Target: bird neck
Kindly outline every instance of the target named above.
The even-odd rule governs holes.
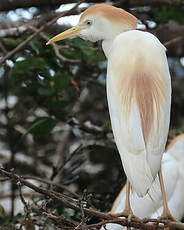
[[[102,48],[106,57],[108,58],[110,51],[111,48],[113,43],[114,39],[106,39],[102,41]]]

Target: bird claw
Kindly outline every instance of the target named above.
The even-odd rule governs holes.
[[[124,210],[123,212],[117,213],[112,213],[110,214],[114,217],[122,217],[127,218],[127,219],[129,223],[133,220],[134,221],[140,221],[140,219],[136,216],[135,216],[131,210]]]
[[[115,217],[124,217],[128,218],[130,215],[133,216],[133,212],[130,210],[126,210],[125,208],[125,210],[119,213],[112,213],[111,215]]]
[[[176,221],[170,213],[166,213],[168,214],[163,214],[157,218],[159,221]]]

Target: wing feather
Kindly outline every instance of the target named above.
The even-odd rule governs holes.
[[[154,212],[156,214],[155,218],[159,216],[160,213],[156,211],[162,207],[162,196],[159,184],[158,177],[157,175],[156,179],[152,185],[149,192],[145,197],[141,198],[137,196],[135,192],[131,193],[130,197],[130,201],[132,209],[134,214],[140,218],[144,218],[152,216]],[[173,157],[166,153],[163,158],[162,161],[162,169],[163,177],[165,184],[166,188],[166,194],[168,202],[173,199],[173,197],[177,189],[176,184],[177,186],[179,175],[178,163],[177,162]],[[123,188],[114,202],[113,206],[111,210],[112,213],[118,213],[122,211],[124,209],[125,205],[125,188]]]
[[[115,139],[126,174],[133,188],[139,196],[144,196],[149,189],[160,167],[162,155],[164,151],[168,132],[170,117],[171,85],[170,78],[165,50],[156,37],[148,33],[137,31],[129,31],[118,36],[115,40],[111,49],[111,53],[108,59],[107,90],[107,94],[112,127]],[[134,51],[133,56],[131,51]]]
[[[181,186],[184,182],[180,183],[182,179],[179,171],[178,163],[171,154],[167,153],[163,155],[162,164],[162,169],[163,177],[166,189],[166,195],[168,203],[169,208],[173,216],[176,220],[180,220],[182,218],[184,210],[181,204],[183,197],[183,189]],[[152,185],[148,194],[142,198],[137,196],[138,195],[134,192],[130,194],[130,202],[132,210],[135,215],[140,218],[156,218],[162,214],[163,208],[162,203],[163,201],[158,179],[157,175],[156,179]],[[118,213],[125,209],[125,202],[126,192],[125,185],[118,195],[113,204],[112,208],[110,212],[114,214],[114,213]],[[122,228],[122,225],[112,224],[107,224],[105,229],[112,230],[119,230],[126,229],[126,227]],[[100,230],[104,230],[103,226]]]

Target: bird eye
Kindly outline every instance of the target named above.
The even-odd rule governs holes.
[[[86,22],[87,25],[91,25],[92,23],[92,21],[88,20]]]

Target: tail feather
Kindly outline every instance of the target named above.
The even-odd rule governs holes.
[[[126,156],[123,156],[122,159],[124,169],[129,181],[130,181],[132,188],[137,194],[140,197],[142,197],[146,195],[152,184],[154,180],[154,177],[153,177],[149,166],[143,154],[136,155],[130,154],[126,154]],[[132,166],[133,164],[133,168]]]

